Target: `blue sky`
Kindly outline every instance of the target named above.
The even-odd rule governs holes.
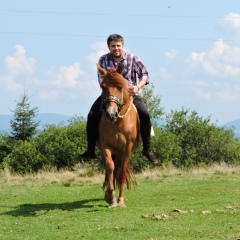
[[[33,107],[38,106],[41,113],[58,113],[71,116],[80,114],[86,117],[89,109],[101,92],[98,84],[95,64],[101,55],[108,52],[106,41],[107,37],[113,33],[121,34],[125,40],[125,48],[139,56],[145,64],[150,73],[150,81],[154,86],[154,94],[161,96],[161,105],[167,114],[172,110],[179,110],[183,107],[195,111],[204,118],[211,116],[212,123],[223,124],[240,118],[240,0],[203,0],[199,1],[181,0],[164,1],[151,0],[113,1],[53,0],[49,1],[11,0],[6,1],[0,0],[0,95],[0,114],[11,114],[10,109],[14,109],[16,101],[20,99],[25,88],[28,92]]]

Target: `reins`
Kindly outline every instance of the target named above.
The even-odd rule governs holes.
[[[133,97],[131,97],[130,100],[128,107],[126,111],[123,115],[122,114],[121,116],[119,111],[118,117],[122,119],[126,117],[127,114],[130,110],[133,103]]]

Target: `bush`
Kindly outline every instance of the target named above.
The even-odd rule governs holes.
[[[6,133],[4,134],[5,133],[0,133],[0,166],[2,163],[4,158],[8,156],[11,152],[11,145],[7,134]]]
[[[224,162],[231,164],[239,164],[240,160],[240,148],[239,139],[234,137],[234,133],[233,129],[220,128],[210,123],[210,118],[204,119],[198,116],[196,112],[183,109],[180,112],[172,111],[166,118],[166,125],[161,127],[154,126],[155,135],[152,139],[151,147],[156,157],[159,161],[159,166],[164,165],[173,165],[177,167],[186,168],[199,165],[209,165]],[[82,116],[72,118],[67,124],[63,123],[57,125],[47,125],[36,137],[30,138],[25,141],[13,139],[4,134],[0,134],[0,165],[3,167],[8,167],[13,171],[23,173],[37,171],[41,169],[64,168],[71,168],[79,162],[79,156],[86,148],[86,121]],[[131,154],[131,162],[135,171],[141,171],[151,165],[148,161],[141,153],[142,147]],[[102,167],[100,160],[97,164]],[[96,149],[98,156],[100,151]]]
[[[166,117],[167,123],[164,129],[166,136],[175,135],[174,144],[177,150],[178,156],[174,159],[173,163],[175,166],[182,167],[196,166],[200,163],[211,164],[217,162],[224,162],[232,163],[239,162],[240,156],[240,148],[239,139],[235,138],[233,129],[220,128],[210,123],[210,118],[204,119],[201,117],[199,117],[195,111],[189,112],[191,111],[183,109],[180,111],[173,111]]]
[[[154,152],[156,157],[159,161],[161,166],[162,165],[170,165],[179,161],[179,157],[181,153],[181,148],[177,143],[176,139],[177,137],[176,135],[169,132],[164,131],[164,127],[161,128],[157,128],[153,131],[155,131],[155,135],[152,139],[152,148]]]
[[[23,141],[19,140],[14,142],[10,153],[8,156],[5,154],[3,159],[2,166],[7,166],[13,171],[23,173],[34,171],[37,171],[44,168],[45,169],[57,168],[58,169],[65,167],[71,167],[78,163],[80,154],[86,147],[86,121],[81,117],[75,117],[70,120],[67,125],[63,123],[57,125],[47,125],[44,130],[39,133],[36,137]]]
[[[80,154],[86,147],[86,123],[82,117],[75,117],[69,121],[68,125],[60,124],[58,126],[52,125],[47,126],[35,139],[36,145],[39,152],[43,155],[46,160],[47,165],[56,167],[58,169],[64,167],[71,167],[78,163]]]
[[[9,167],[12,171],[17,172],[24,174],[28,172],[33,172],[38,170],[42,168],[44,164],[42,160],[43,159],[41,155],[37,150],[36,147],[33,142],[29,141],[25,141],[19,140],[11,153],[11,155],[4,158],[4,165]]]

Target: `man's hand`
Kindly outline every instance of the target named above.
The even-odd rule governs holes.
[[[139,90],[138,86],[133,86],[129,87],[128,91],[130,96],[132,96],[136,95]]]

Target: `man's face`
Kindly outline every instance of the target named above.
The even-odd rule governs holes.
[[[110,52],[113,56],[115,59],[119,59],[122,58],[124,47],[122,42],[120,41],[111,41],[108,47],[110,51]]]

